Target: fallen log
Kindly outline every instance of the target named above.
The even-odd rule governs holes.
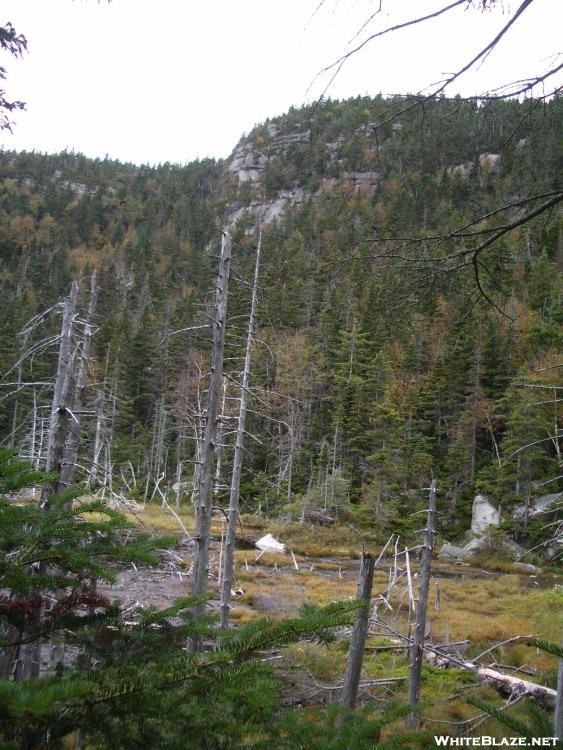
[[[478,681],[493,685],[499,692],[515,697],[520,696],[529,698],[546,708],[553,710],[556,704],[557,690],[537,684],[513,675],[506,675],[490,667],[482,667],[472,662],[457,659],[435,647],[429,645],[424,649],[428,651],[426,659],[436,666],[446,667],[451,666],[472,671]]]
[[[446,667],[451,666],[471,671],[479,681],[492,685],[501,692],[517,696],[527,697],[544,707],[552,710],[556,708],[557,691],[553,689],[510,675],[506,675],[489,667],[482,667],[470,661],[455,657],[444,650],[444,646],[433,646],[429,643],[424,643],[425,658],[436,666]],[[409,643],[413,640],[378,620],[378,625],[382,627],[395,636]],[[506,643],[521,639],[528,639],[532,636],[523,636],[510,639]],[[493,647],[479,655],[478,659],[493,650]]]
[[[472,670],[478,680],[491,684],[502,693],[509,694],[515,697],[521,695],[529,698],[546,708],[553,710],[556,706],[557,690],[539,685],[512,675],[506,675],[487,667],[477,667],[471,663],[467,663],[466,668]]]

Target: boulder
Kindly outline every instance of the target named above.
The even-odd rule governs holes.
[[[491,526],[498,526],[501,521],[501,515],[500,510],[490,502],[489,498],[485,495],[477,495],[474,500],[472,510],[471,532],[477,535],[481,535],[487,532]]]
[[[525,553],[525,549],[507,536],[503,535],[497,535],[493,538],[488,534],[483,536],[474,538],[463,549],[466,554],[473,554],[482,551],[502,557],[510,557],[513,559]]]
[[[515,562],[513,565],[524,572],[527,572],[533,574],[539,574],[544,573],[542,569],[532,564],[520,562]]]
[[[503,537],[501,540],[502,549],[506,552],[510,552],[514,558],[517,558],[525,553],[526,549],[512,539],[508,537]]]
[[[472,553],[464,549],[464,548],[453,545],[446,542],[443,544],[439,553],[439,558],[462,558],[467,557]]]
[[[489,550],[490,546],[488,539],[479,537],[481,538],[475,538],[463,547],[463,551],[465,555],[471,555],[475,553],[480,551]]]
[[[256,542],[255,545],[257,548],[263,551],[274,552],[285,552],[285,544],[281,543],[273,537],[271,533],[268,533]]]

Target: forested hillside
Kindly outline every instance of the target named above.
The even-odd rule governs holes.
[[[82,309],[87,310],[91,273],[96,270],[98,291],[77,473],[105,497],[122,496],[191,504],[198,445],[202,434],[210,357],[209,323],[221,228],[232,234],[233,269],[229,297],[222,430],[216,504],[226,504],[250,295],[258,228],[264,225],[257,319],[241,497],[242,510],[301,515],[305,510],[331,509],[381,536],[418,527],[412,516],[432,475],[440,478],[440,523],[451,537],[468,525],[474,493],[484,491],[507,509],[528,497],[560,490],[560,359],[563,319],[560,276],[563,253],[562,213],[556,205],[533,215],[561,187],[562,102],[471,102],[441,98],[392,117],[402,100],[360,98],[292,111],[258,126],[240,140],[230,160],[150,167],[87,158],[78,154],[0,153],[0,283],[2,291],[0,365],[3,375],[0,428],[4,441],[42,469],[61,318],[57,304],[79,278]],[[495,242],[474,253],[478,245],[507,225]],[[534,532],[520,529],[521,542]]]

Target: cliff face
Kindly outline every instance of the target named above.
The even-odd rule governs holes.
[[[372,200],[379,194],[385,181],[411,173],[423,175],[425,179],[441,181],[445,173],[452,180],[467,180],[472,176],[487,184],[503,172],[503,155],[495,150],[499,142],[498,134],[478,125],[470,137],[465,133],[465,141],[442,132],[447,123],[434,118],[437,133],[418,123],[417,118],[411,115],[403,121],[396,121],[386,115],[382,100],[360,100],[350,104],[350,112],[340,110],[328,117],[323,109],[309,117],[287,116],[257,127],[239,142],[226,164],[230,187],[229,223],[233,227],[243,216],[247,221],[249,233],[260,222],[266,225],[281,218],[288,207],[300,205],[309,201],[317,202],[327,195],[347,199],[355,196]],[[525,160],[529,138],[521,138],[509,150],[522,164]],[[360,120],[377,113],[385,125],[375,120]],[[459,163],[455,160],[464,155],[467,160]]]

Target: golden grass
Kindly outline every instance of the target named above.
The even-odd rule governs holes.
[[[323,527],[302,523],[273,522],[270,526],[271,533],[295,552],[305,556],[355,559],[360,556],[361,546],[363,543],[368,547],[373,547],[374,541],[371,535],[349,526],[338,524]]]
[[[436,579],[432,582],[428,612],[432,641],[438,642],[447,638],[451,641],[470,640],[469,656],[473,656],[494,643],[517,636],[534,635],[547,640],[558,641],[563,623],[563,595],[556,590],[533,587],[527,576],[499,575],[489,578],[476,576],[475,571],[470,570],[461,576],[448,578],[439,577],[440,611],[436,611]],[[237,551],[236,581],[245,591],[243,602],[263,614],[277,618],[293,614],[304,601],[312,601],[322,606],[334,601],[355,598],[357,562],[351,562],[345,565],[331,564],[326,569],[316,562],[312,571],[303,567],[296,571],[290,556],[265,554],[256,563],[254,551]],[[505,646],[496,657],[503,663],[518,665],[525,664],[537,670],[553,668],[554,660],[550,655],[519,643]],[[387,614],[382,607],[379,612],[394,619],[394,627],[406,633],[407,601],[405,596],[400,597],[398,587],[388,597],[394,612]],[[375,572],[374,597],[387,589],[389,571],[383,568]],[[390,663],[379,654],[374,661],[388,670]],[[248,571],[243,563],[247,558]]]
[[[176,532],[183,535],[182,528],[172,513],[159,505],[155,504],[146,504],[143,510],[138,512],[133,512],[125,507],[119,509],[126,517],[141,528],[147,527],[153,531],[170,533]],[[192,531],[195,526],[195,521],[193,513],[181,508],[177,513],[187,530]]]
[[[258,516],[243,516],[244,532],[268,530],[294,552],[300,570],[295,569],[291,554],[260,553],[260,550],[235,550],[235,586],[244,589],[244,596],[233,600],[232,623],[241,624],[266,616],[276,619],[295,615],[303,602],[310,601],[322,605],[355,597],[358,562],[362,542],[372,551],[376,544],[363,533],[341,526],[318,528],[313,532],[308,524],[275,523]],[[552,574],[534,578],[542,585],[536,587],[530,578],[508,564],[502,571],[489,575],[470,566],[458,566],[436,560],[428,610],[432,640],[471,641],[466,656],[473,657],[494,643],[518,636],[533,634],[546,640],[558,641],[563,623],[563,594],[552,587],[559,579]],[[453,691],[453,684],[463,687],[466,679],[453,670],[432,670],[426,667],[422,690],[423,700],[436,699],[439,704],[431,708],[432,717],[447,720],[465,719],[475,714],[475,710],[461,699],[445,701]],[[319,678],[326,679],[344,665],[346,646],[325,653],[320,647],[293,650],[292,659],[303,658],[303,667]],[[535,670],[552,670],[556,661],[549,655],[519,642],[501,648],[488,658],[516,666],[526,665]],[[367,651],[365,662],[365,672],[373,677],[406,676],[408,667],[404,651]],[[136,516],[127,513],[135,522],[161,532],[183,533],[172,514],[156,505],[148,505]],[[394,613],[379,612],[392,618],[395,629],[406,631],[407,601],[396,586],[389,599]],[[389,562],[384,559],[375,574],[374,597],[387,589]],[[194,526],[193,513],[182,510],[179,514],[185,527],[192,532]],[[212,531],[216,536],[221,534],[221,517],[214,517]],[[436,579],[440,594],[440,612],[435,609]],[[486,694],[486,688],[477,688],[481,697]],[[489,569],[499,567],[482,560]]]

